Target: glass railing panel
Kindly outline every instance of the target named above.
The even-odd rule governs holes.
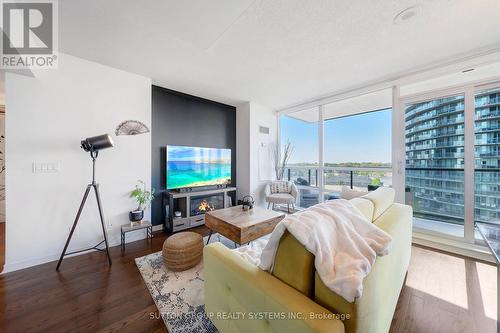
[[[406,204],[411,205],[414,211],[414,216],[421,218],[463,225],[464,213],[464,174],[463,170],[447,170],[444,175],[442,170],[416,170],[407,168],[406,173],[406,181],[405,198]]]
[[[314,187],[318,186],[318,171],[317,167],[313,168],[305,166],[306,167],[295,166],[291,166],[286,170],[284,175],[286,179],[293,182],[297,185]]]
[[[381,186],[392,186],[392,170],[390,167],[370,168],[331,168],[325,167],[324,174],[325,199],[334,199],[339,197],[343,186],[344,186],[361,191],[368,191],[373,190]]]
[[[299,185],[298,190],[298,206],[301,208],[306,208],[310,207],[319,203],[319,190],[314,188],[300,187]]]

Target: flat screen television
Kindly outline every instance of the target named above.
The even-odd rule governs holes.
[[[220,185],[229,185],[231,182],[231,149],[178,146],[168,145],[166,149],[166,186],[168,190],[203,186]]]

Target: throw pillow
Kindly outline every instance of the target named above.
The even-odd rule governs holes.
[[[367,191],[354,190],[347,186],[343,186],[342,189],[341,194],[341,198],[344,199],[349,200],[358,197],[360,197],[368,193]]]

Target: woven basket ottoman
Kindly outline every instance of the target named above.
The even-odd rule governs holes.
[[[176,271],[181,271],[186,270],[195,266],[201,261],[202,257],[204,243],[201,235],[193,232],[181,232],[172,235],[165,240],[162,250],[163,261],[167,268]]]

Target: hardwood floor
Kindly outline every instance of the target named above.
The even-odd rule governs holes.
[[[144,240],[127,244],[125,255],[121,256],[120,245],[111,249],[113,264],[110,269],[104,253],[94,252],[64,259],[58,274],[55,270],[56,261],[26,269],[5,274],[0,276],[0,332],[132,332],[136,333],[147,332],[167,332],[146,286],[135,264],[134,258],[161,250],[165,236],[161,233],[156,233],[151,244]],[[201,227],[192,230],[203,235],[208,234],[208,229]]]
[[[5,261],[5,222],[1,222],[0,220],[0,273],[2,272],[4,267]]]
[[[430,249],[414,246],[412,250],[412,257],[405,286],[402,290],[390,332],[423,332],[427,333],[442,332],[490,333],[496,332],[496,307],[497,287],[496,266],[466,258],[435,251]]]
[[[127,244],[125,255],[121,257],[120,246],[112,248],[113,267],[109,268],[104,254],[95,252],[65,259],[58,274],[55,270],[56,262],[49,263],[0,276],[0,332],[167,332],[133,259],[160,250],[165,237],[162,233],[156,233],[151,245],[145,240]],[[453,332],[482,333],[495,332],[496,318],[496,266],[419,247],[414,247],[408,277],[400,298],[390,332]],[[204,226],[193,230],[203,235],[209,232]]]

